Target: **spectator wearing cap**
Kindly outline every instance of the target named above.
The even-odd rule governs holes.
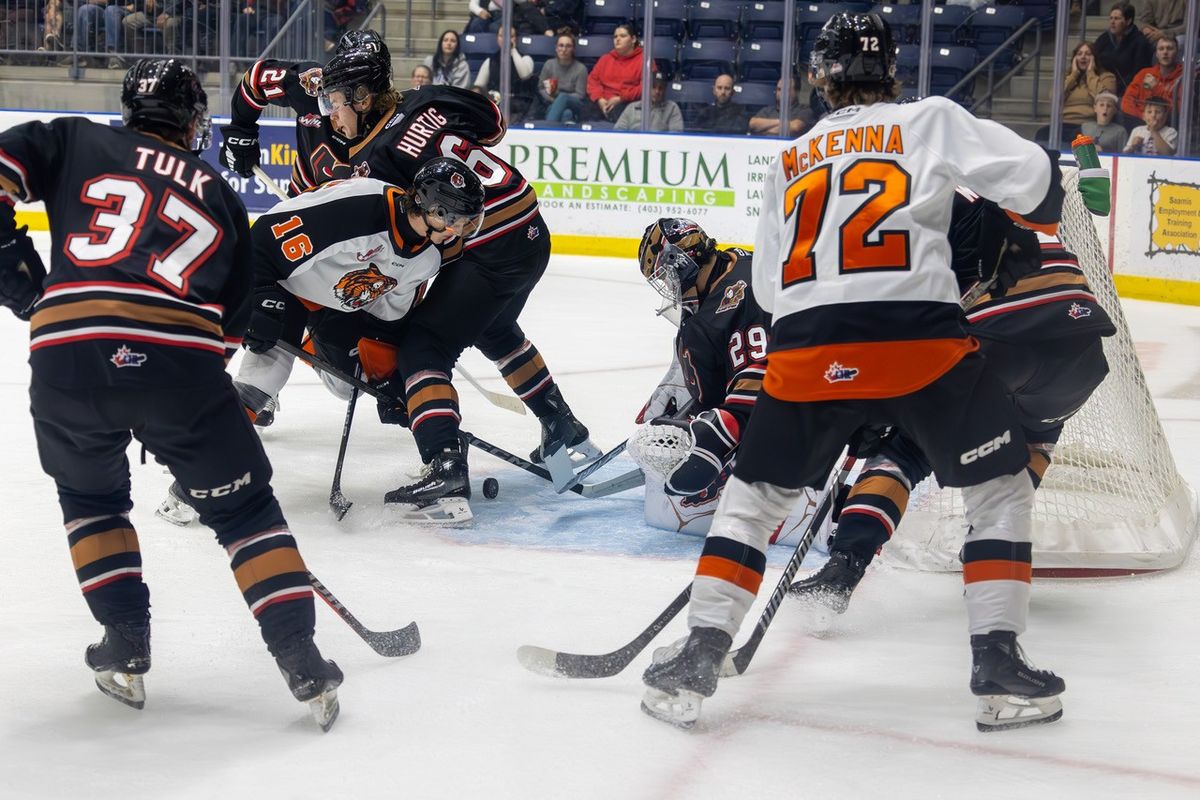
[[[545,120],[557,122],[577,122],[582,118],[584,105],[587,98],[588,73],[586,67],[575,58],[576,40],[570,33],[559,34],[556,43],[556,57],[544,63],[539,76],[538,95],[546,108]]]
[[[776,103],[772,106],[765,106],[753,114],[749,121],[749,131],[752,135],[769,136],[780,136],[781,102],[782,81],[777,81],[775,91]],[[790,138],[797,137],[812,124],[811,111],[802,107],[799,101],[797,83],[794,79],[790,86],[790,103],[786,135]]]
[[[1097,94],[1094,105],[1094,119],[1083,123],[1079,132],[1094,139],[1098,151],[1114,153],[1122,150],[1128,139],[1129,133],[1116,119],[1120,101],[1115,93],[1104,91]]]
[[[590,119],[602,119],[614,122],[619,118],[626,104],[640,99],[642,86],[642,62],[643,50],[631,24],[620,24],[614,30],[612,36],[614,45],[613,50],[601,56],[588,76],[587,91],[589,102],[584,114]],[[657,71],[657,65],[652,62],[650,70]]]
[[[1134,8],[1129,2],[1118,2],[1110,9],[1108,30],[1097,38],[1093,47],[1094,57],[1103,67],[1117,76],[1117,94],[1123,93],[1137,72],[1154,62],[1154,48],[1134,23]]]
[[[697,113],[693,126],[696,131],[729,134],[745,134],[748,130],[748,116],[745,108],[733,102],[734,80],[731,75],[721,74],[714,80],[713,89],[714,102],[704,107]]]
[[[648,131],[682,132],[684,129],[682,113],[679,107],[674,101],[666,99],[666,77],[660,72],[656,72],[653,77]],[[626,106],[614,127],[615,130],[641,130],[642,102],[638,100]]]

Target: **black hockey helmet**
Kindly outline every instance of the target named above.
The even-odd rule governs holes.
[[[463,162],[447,157],[439,157],[430,160],[420,168],[414,177],[412,194],[414,207],[428,218],[432,218],[465,239],[477,233],[482,224],[484,216],[484,190],[478,177]]]
[[[335,53],[338,54],[366,47],[372,47],[381,48],[384,53],[388,52],[383,39],[379,33],[372,29],[347,31],[338,41],[335,48]]]
[[[883,84],[894,80],[896,68],[896,49],[889,24],[877,13],[843,13],[834,14],[823,27],[817,38],[810,56],[809,68],[815,80],[824,80],[834,84]]]
[[[337,52],[323,69],[321,76],[322,89],[318,96],[321,113],[329,117],[335,107],[327,95],[337,90],[344,94],[347,102],[360,102],[370,95],[381,94],[391,88],[393,74],[390,53],[381,39],[365,39],[353,48]]]
[[[129,69],[124,78],[121,96],[124,124],[129,127],[167,134],[177,131],[179,142],[199,155],[211,145],[211,122],[208,112],[206,94],[193,70],[181,61],[173,59],[142,59]],[[195,122],[194,138],[189,142],[184,139]]]
[[[715,255],[717,244],[695,221],[683,218],[660,218],[646,228],[638,249],[639,266],[644,277],[669,303],[677,307],[682,304],[684,295],[695,285],[701,269]]]

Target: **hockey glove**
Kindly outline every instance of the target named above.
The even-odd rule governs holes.
[[[398,425],[405,428],[409,427],[409,419],[404,392],[404,381],[400,373],[396,372],[384,380],[371,382],[372,387],[389,397],[387,399],[379,398],[377,402],[377,411],[381,423]]]
[[[268,352],[276,345],[283,332],[287,305],[287,295],[276,285],[256,289],[253,296],[253,306],[249,326],[244,338],[244,345],[252,352],[260,354]]]
[[[1092,214],[1099,216],[1106,216],[1110,213],[1111,197],[1110,173],[1100,165],[1094,142],[1091,138],[1080,134],[1072,143],[1072,149],[1079,165],[1079,174],[1078,187],[1085,205]]]
[[[6,306],[21,320],[28,321],[41,294],[41,287],[47,273],[42,261],[27,233],[27,226],[7,233],[0,233],[0,304]]]
[[[252,128],[235,125],[227,125],[220,128],[223,139],[219,147],[219,163],[242,177],[250,177],[253,173],[253,169],[260,164],[259,134],[256,126]]]
[[[667,494],[689,496],[703,491],[716,480],[736,449],[740,438],[740,425],[733,415],[722,409],[710,409],[702,412],[688,423],[663,417],[652,421],[653,425],[674,425],[690,428],[692,446],[687,456],[666,478],[664,488]]]

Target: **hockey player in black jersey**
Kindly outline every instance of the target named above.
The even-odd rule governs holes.
[[[444,266],[428,295],[410,317],[400,360],[413,433],[427,470],[423,479],[389,493],[387,501],[409,505],[428,503],[451,485],[465,485],[466,457],[459,440],[460,412],[450,376],[454,363],[465,348],[475,346],[496,364],[507,383],[543,423],[542,445],[531,454],[534,461],[546,459],[552,471],[570,470],[567,448],[584,461],[600,454],[589,441],[587,429],[572,413],[536,347],[525,336],[516,319],[548,264],[551,234],[540,214],[535,191],[516,169],[485,148],[500,140],[506,128],[495,104],[476,93],[445,86],[427,86],[397,94],[391,85],[391,64],[386,52],[369,46],[336,55],[323,70],[321,101],[353,172],[407,187],[424,162],[443,156],[460,160],[479,176],[486,194],[486,215],[478,235],[464,243],[462,257]]]
[[[51,229],[51,270],[46,276],[24,231],[0,228],[0,301],[30,323],[31,408],[41,464],[56,483],[76,575],[91,612],[104,627],[104,640],[87,648],[85,658],[102,692],[138,709],[145,704],[143,676],[150,668],[149,590],[143,580],[138,538],[131,520],[130,473],[125,451],[134,436],[169,468],[229,555],[237,584],[295,698],[308,703],[325,730],[335,721],[341,672],[313,643],[314,612],[308,572],[270,486],[271,466],[246,417],[224,366],[247,328],[251,271],[250,236],[244,206],[218,173],[194,155],[208,145],[209,127],[205,94],[191,69],[174,59],[140,61],[126,74],[121,95],[126,128],[115,128],[74,117],[22,124],[0,134],[0,190],[25,202],[45,201]]]

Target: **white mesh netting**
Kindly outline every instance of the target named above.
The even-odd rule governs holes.
[[[1042,574],[1085,575],[1165,569],[1180,564],[1197,532],[1196,496],[1178,473],[1143,374],[1092,219],[1079,194],[1077,169],[1063,169],[1066,193],[1060,235],[1065,247],[1076,254],[1095,294],[1114,322],[1118,333],[1103,340],[1110,373],[1081,411],[1067,423],[1036,497],[1033,517],[1034,568]],[[966,529],[961,494],[956,490],[940,489],[931,478],[914,489],[908,511],[892,542],[882,550],[884,560],[927,570],[960,570],[957,555]]]

